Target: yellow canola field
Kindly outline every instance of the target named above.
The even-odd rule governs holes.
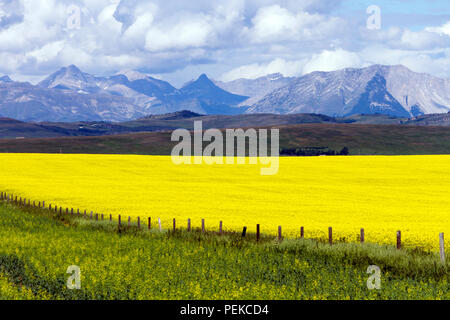
[[[206,220],[206,229],[217,230],[221,219],[225,229],[239,231],[246,225],[251,233],[259,222],[263,233],[276,235],[278,226],[283,227],[283,237],[298,237],[300,227],[305,226],[305,237],[326,238],[329,226],[333,227],[334,237],[356,242],[360,228],[365,228],[366,241],[372,242],[394,244],[397,230],[401,230],[404,244],[410,247],[416,246],[436,250],[439,244],[438,233],[443,232],[450,237],[450,156],[388,156],[316,157],[288,157],[280,158],[279,174],[271,176],[261,176],[259,165],[174,165],[169,156],[97,155],[86,155],[0,154],[0,190],[59,206],[92,210],[99,213],[127,216],[144,220],[151,216],[154,222],[160,216],[164,228],[170,228],[175,217],[179,227],[185,227],[187,219],[191,218],[193,227],[200,227],[202,218]]]

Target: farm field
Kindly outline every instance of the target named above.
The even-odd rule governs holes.
[[[191,218],[193,228],[201,226],[201,219],[206,219],[206,230],[217,230],[221,220],[226,230],[240,231],[246,225],[251,233],[257,224],[261,224],[261,233],[276,236],[278,226],[282,226],[284,237],[298,238],[300,227],[304,225],[306,238],[327,239],[328,227],[332,226],[335,240],[354,242],[358,240],[360,228],[364,228],[366,241],[383,244],[395,244],[397,230],[401,230],[404,247],[436,251],[438,247],[438,233],[450,234],[450,156],[373,156],[280,158],[279,174],[272,176],[260,176],[260,165],[174,165],[169,156],[30,154],[0,154],[0,190],[29,199],[43,201],[49,204],[113,215],[115,220],[120,213],[124,217],[131,216],[134,222],[139,215],[144,222],[149,216],[154,220],[161,218],[163,228],[172,228],[172,219],[176,217],[178,227],[186,227],[187,218]]]
[[[211,233],[191,232],[165,232],[141,230],[108,222],[97,222],[71,216],[51,214],[48,210],[20,208],[0,202],[0,299],[156,299],[207,299],[385,299],[449,299],[448,281],[449,275],[448,270],[436,262],[438,258],[435,254],[427,254],[368,244],[338,244],[331,246],[310,240],[285,240],[280,242],[265,238],[258,244],[249,237],[244,239],[238,234],[227,234],[220,236]],[[382,270],[380,290],[368,290],[366,268],[371,264],[376,264]],[[81,269],[80,290],[66,289],[67,267],[75,264]]]

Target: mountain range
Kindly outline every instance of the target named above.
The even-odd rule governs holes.
[[[314,72],[295,79],[288,84],[268,94],[250,107],[246,112],[251,113],[267,112],[274,113],[299,113],[310,112],[321,113],[331,116],[345,116],[353,114],[371,114],[378,113],[401,117],[437,113],[445,113],[450,111],[450,79],[441,79],[425,74],[415,73],[403,66],[390,66],[374,65],[366,68],[358,69],[351,68],[332,72]]]
[[[169,83],[136,71],[126,70],[111,76],[93,76],[72,65],[60,69],[36,85],[25,82],[14,81],[8,76],[0,76],[0,116],[26,121],[127,121],[151,115],[170,113],[182,110],[187,110],[201,114],[218,115],[228,115],[262,113],[289,114],[302,113],[318,113],[334,117],[342,117],[354,114],[385,114],[391,116],[408,118],[426,114],[445,113],[450,112],[450,79],[441,79],[425,74],[415,73],[403,66],[388,66],[376,65],[359,69],[350,68],[331,72],[315,72],[299,77],[284,77],[280,74],[273,74],[256,79],[240,79],[229,82],[213,81],[204,74],[180,88],[176,88]]]

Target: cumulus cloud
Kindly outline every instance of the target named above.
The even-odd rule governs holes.
[[[397,45],[403,48],[417,50],[428,50],[433,49],[437,47],[446,47],[450,46],[450,37],[443,33],[440,34],[435,32],[423,31],[416,32],[408,30],[405,30],[402,35],[400,41]]]
[[[443,25],[439,27],[428,27],[424,29],[429,32],[434,32],[439,34],[444,35],[450,36],[450,21],[449,21]]]
[[[263,63],[259,64],[258,63],[241,66],[223,74],[220,80],[225,82],[230,81],[237,79],[243,78],[254,79],[270,74],[276,73],[280,73],[286,76],[297,76],[301,74],[306,61],[304,60],[293,61],[289,61],[279,58],[277,58],[267,63]]]
[[[358,54],[353,52],[349,52],[342,49],[332,50],[325,50],[318,54],[314,54],[311,58],[305,65],[303,69],[303,73],[309,73],[315,71],[332,71],[345,68],[352,67],[362,67],[362,62]]]
[[[85,71],[97,74],[108,74],[124,69],[134,69],[172,79],[179,76],[181,82],[187,81],[193,74],[205,72],[223,80],[230,80],[238,78],[253,78],[279,72],[287,76],[298,75],[317,70],[327,71],[347,67],[357,67],[375,63],[402,63],[422,69],[428,64],[430,72],[441,75],[448,70],[448,49],[450,45],[450,23],[412,29],[402,25],[384,27],[380,30],[366,30],[365,25],[365,10],[359,13],[362,17],[351,19],[335,10],[342,4],[341,0],[226,0],[221,1],[199,0],[192,1],[164,0],[143,1],[139,0],[48,0],[44,1],[26,0],[0,0],[0,73],[32,78],[45,75],[64,65],[75,64]],[[70,28],[68,18],[75,13],[68,9],[75,5],[79,10],[80,28]]]
[[[333,17],[327,18],[318,14],[312,14],[303,11],[297,12],[292,12],[278,5],[274,5],[266,7],[260,8],[252,20],[252,27],[248,30],[250,41],[258,43],[265,42],[274,42],[291,40],[295,41],[316,40],[326,38],[338,31],[343,22],[338,18]]]
[[[8,27],[14,24],[19,23],[23,20],[23,7],[20,1],[16,0],[4,0],[0,2],[0,30]]]

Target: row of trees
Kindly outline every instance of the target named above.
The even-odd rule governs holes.
[[[301,156],[318,156],[325,155],[330,156],[341,155],[345,155],[345,156],[350,154],[348,147],[345,147],[338,151],[333,150],[327,147],[300,147],[298,148],[284,148],[280,149],[280,155]]]

